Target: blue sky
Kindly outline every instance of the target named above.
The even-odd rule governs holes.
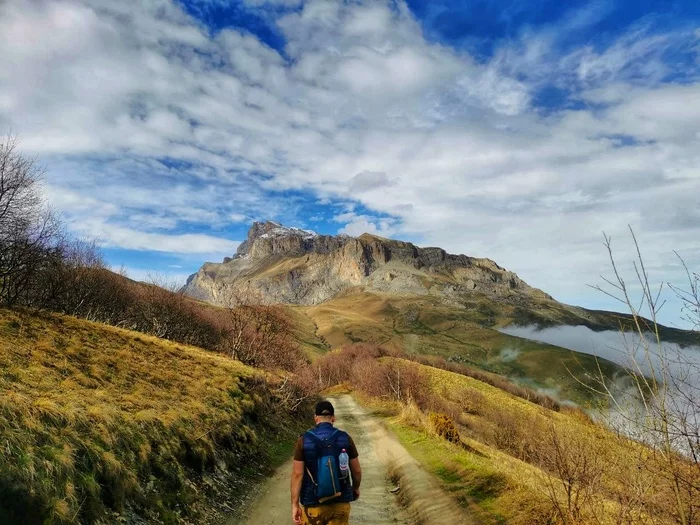
[[[611,233],[622,268],[630,271],[633,250],[626,228],[631,224],[641,239],[653,280],[678,282],[683,276],[672,252],[677,249],[693,268],[700,268],[700,143],[700,3],[688,1],[372,1],[330,2],[323,0],[147,0],[132,3],[103,0],[18,0],[0,4],[0,128],[18,134],[24,150],[47,166],[46,194],[75,234],[100,239],[110,263],[139,279],[155,271],[181,281],[203,263],[232,255],[253,220],[269,219],[330,234],[370,232],[492,259],[561,300],[590,307],[615,308],[614,304],[589,289],[608,269],[601,232]],[[678,304],[671,301],[663,320],[676,323]]]

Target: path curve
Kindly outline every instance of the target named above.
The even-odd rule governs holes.
[[[416,461],[376,418],[372,417],[348,395],[328,398],[335,406],[338,427],[348,432],[357,444],[363,471],[363,478],[360,500],[352,504],[350,523],[354,525],[441,525],[449,523],[469,525],[475,523],[438,484],[434,478],[420,467]],[[228,525],[292,525],[289,482],[292,466],[291,460],[278,470],[262,488],[250,508],[242,512],[246,516],[231,518]],[[401,488],[398,495],[392,495],[388,472],[399,473]]]

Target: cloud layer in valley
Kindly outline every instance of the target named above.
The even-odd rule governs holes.
[[[628,223],[638,231],[653,276],[676,281],[682,273],[671,252],[678,249],[692,267],[700,267],[700,19],[697,7],[680,1],[662,12],[639,13],[620,21],[618,1],[575,2],[565,9],[551,2],[549,16],[525,17],[517,2],[505,2],[478,27],[472,3],[380,1],[354,2],[247,0],[235,6],[217,0],[118,2],[103,0],[14,0],[0,5],[0,128],[19,134],[23,149],[48,166],[47,195],[77,233],[100,238],[114,262],[144,267],[138,253],[163,253],[163,260],[149,255],[152,266],[166,268],[178,257],[188,269],[206,259],[231,255],[250,220],[268,218],[329,233],[376,233],[444,247],[450,251],[490,257],[563,301],[610,308],[615,305],[585,289],[607,266],[601,231],[612,233],[624,267],[633,250],[625,234]]]

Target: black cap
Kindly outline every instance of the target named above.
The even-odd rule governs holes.
[[[328,401],[322,401],[317,403],[315,409],[315,416],[334,416],[334,408],[332,404]]]

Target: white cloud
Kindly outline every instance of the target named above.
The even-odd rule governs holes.
[[[229,215],[229,218],[232,222],[237,223],[241,223],[245,222],[249,219],[246,215],[238,213],[233,213]]]
[[[365,233],[386,237],[390,237],[396,233],[395,224],[395,220],[390,218],[377,218],[362,214],[358,214],[353,211],[348,211],[336,215],[331,219],[336,222],[345,224],[338,231],[338,233],[353,236],[359,236]]]
[[[343,216],[341,232],[408,236],[458,252],[491,257],[558,297],[580,297],[606,264],[599,234],[603,229],[619,237],[630,223],[636,226],[654,265],[674,276],[671,249],[686,249],[690,264],[700,265],[700,222],[691,211],[700,192],[699,128],[700,86],[688,71],[683,84],[664,84],[666,50],[697,43],[690,33],[655,35],[639,27],[604,49],[585,47],[560,55],[557,28],[526,33],[482,64],[466,54],[425,40],[422,29],[402,2],[305,2],[302,9],[286,11],[294,2],[248,1],[274,13],[287,12],[277,23],[286,41],[284,56],[249,34],[227,28],[213,36],[171,1],[155,0],[128,4],[103,0],[14,0],[0,10],[0,125],[20,134],[26,152],[39,155],[49,168],[49,196],[77,230],[101,236],[111,247],[168,252],[231,254],[236,243],[218,237],[180,231],[209,231],[242,220],[295,213],[279,190],[306,190],[326,204],[352,197],[370,211]],[[595,109],[537,108],[532,104],[539,89],[550,84],[574,92],[574,98],[596,104]],[[604,9],[581,10],[562,31],[574,30],[599,19]],[[631,248],[624,244],[620,256],[629,257]]]
[[[136,229],[123,227],[98,221],[93,221],[75,228],[88,237],[96,238],[102,245],[110,247],[117,247],[132,250],[154,251],[181,254],[218,254],[222,257],[234,253],[240,243],[226,239],[203,234],[175,234],[171,235],[141,231]]]

